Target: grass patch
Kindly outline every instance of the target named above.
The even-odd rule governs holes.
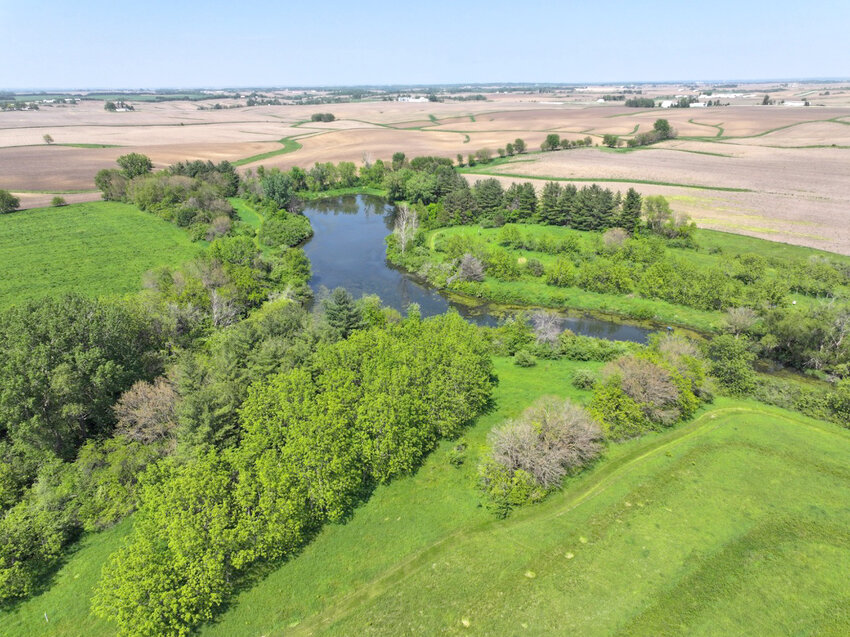
[[[387,193],[385,190],[376,188],[360,186],[355,187],[341,188],[318,192],[304,191],[298,192],[298,197],[304,200],[310,201],[349,195],[369,195],[381,197],[386,197]]]
[[[143,272],[160,265],[177,265],[199,254],[202,248],[190,241],[185,231],[156,217],[127,204],[108,202],[92,202],[53,208],[42,208],[0,216],[0,252],[3,256],[0,280],[0,306],[6,306],[35,297],[73,292],[91,296],[114,296],[139,291]]]
[[[240,220],[250,226],[255,230],[259,230],[264,218],[249,202],[244,199],[237,197],[228,198],[229,202],[236,212]]]
[[[300,149],[302,145],[294,139],[289,137],[285,137],[278,141],[282,144],[282,148],[277,150],[267,152],[234,161],[232,164],[237,167],[271,158],[280,155],[291,153]]]

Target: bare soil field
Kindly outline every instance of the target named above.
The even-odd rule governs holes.
[[[547,95],[535,92],[487,93],[485,101],[404,102],[376,101],[313,105],[244,107],[244,100],[221,99],[222,109],[211,109],[212,102],[135,102],[136,111],[109,113],[96,101],[0,114],[0,187],[19,193],[24,206],[45,205],[52,196],[31,191],[67,192],[92,189],[96,171],[113,166],[116,158],[131,151],[147,154],[158,168],[183,159],[240,160],[281,149],[281,138],[297,139],[302,148],[242,167],[310,165],[318,161],[389,159],[397,150],[411,156],[433,154],[452,158],[488,147],[493,153],[520,136],[533,151],[550,131],[572,140],[590,136],[597,145],[607,133],[628,137],[651,129],[656,118],[667,118],[680,136],[646,151],[616,152],[601,147],[531,156],[534,160],[492,166],[491,171],[538,178],[622,180],[623,189],[634,183],[642,193],[672,196],[676,208],[689,213],[701,225],[850,253],[850,148],[850,86],[789,83],[744,85],[718,89],[710,96],[731,106],[681,109],[631,109],[616,101],[598,101],[619,88],[608,86],[575,87]],[[698,86],[644,85],[631,95],[667,100],[703,92]],[[311,122],[312,113],[333,112],[335,122]],[[751,192],[696,189],[686,185],[747,189]],[[97,198],[94,193],[75,193],[67,198]],[[760,106],[765,93],[777,104]],[[55,142],[48,148],[42,136],[50,134]],[[811,102],[810,108],[780,104],[791,103]],[[649,181],[683,186],[639,183]]]
[[[736,156],[722,157],[705,154],[700,150],[683,152],[681,146],[667,149],[658,147],[626,153],[601,152],[597,149],[572,150],[527,156],[521,161],[501,164],[485,171],[516,176],[499,178],[507,182],[531,178],[541,188],[548,177],[568,180],[573,177],[579,184],[598,179],[602,185],[624,190],[633,185],[642,194],[661,194],[669,198],[674,209],[688,214],[701,226],[819,248],[850,255],[850,174],[847,149],[783,149],[754,146],[728,145],[738,152]],[[688,147],[716,149],[722,144],[689,142]],[[740,188],[750,192],[730,192],[723,188]]]

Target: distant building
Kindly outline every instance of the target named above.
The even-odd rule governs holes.
[[[403,102],[411,102],[420,103],[429,101],[427,97],[423,96],[400,96],[396,101]]]
[[[661,108],[670,108],[676,104],[677,104],[677,102],[673,100],[664,100],[660,103]]]
[[[707,106],[706,102],[702,102],[696,101],[698,102],[694,102],[690,103],[690,107],[693,108],[703,108]]]

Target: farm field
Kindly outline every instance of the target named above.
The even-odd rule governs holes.
[[[241,592],[216,624],[202,627],[200,635],[431,634],[549,634],[570,628],[580,634],[844,634],[850,626],[850,618],[841,610],[850,592],[844,573],[850,565],[849,515],[845,496],[850,480],[850,431],[750,401],[721,399],[675,430],[610,447],[604,459],[543,502],[498,521],[481,506],[475,484],[477,462],[484,450],[488,431],[544,394],[559,394],[583,401],[589,394],[572,388],[569,381],[576,369],[597,364],[544,360],[534,369],[517,368],[510,359],[495,359],[499,379],[492,410],[454,442],[444,442],[414,475],[381,488],[343,525],[330,525],[296,558],[275,568]],[[130,529],[127,522],[100,534],[88,535],[56,574],[48,591],[20,604],[0,619],[3,635],[112,635],[113,626],[87,616],[87,602],[103,561]],[[464,465],[452,466],[446,454],[458,441],[469,445]]]
[[[0,271],[0,307],[42,296],[74,292],[92,296],[117,296],[141,290],[142,274],[158,265],[177,265],[197,255],[202,248],[190,241],[186,231],[127,204],[100,202],[69,205],[64,207],[36,209],[0,216],[0,251],[3,255]]]
[[[487,148],[494,152],[520,136],[533,152],[551,131],[571,140],[589,137],[599,146],[605,133],[627,137],[650,130],[655,120],[663,116],[679,131],[679,137],[636,152],[612,152],[602,147],[525,157],[520,161],[484,167],[508,182],[521,178],[621,181],[624,189],[635,184],[645,193],[669,196],[676,209],[691,215],[700,226],[850,254],[848,159],[850,151],[850,91],[832,86],[751,84],[714,95],[731,106],[681,109],[633,109],[616,102],[596,102],[613,87],[594,86],[558,93],[489,93],[484,101],[409,102],[369,101],[319,105],[261,106],[200,110],[197,101],[139,102],[135,112],[107,113],[96,100],[26,112],[0,112],[0,187],[16,193],[26,208],[47,204],[46,192],[72,193],[73,201],[94,200],[93,176],[99,169],[113,166],[116,157],[133,151],[149,155],[157,168],[185,159],[229,160],[245,170],[263,166],[286,168],[322,162],[387,160],[397,150],[411,156],[432,154],[453,158]],[[642,95],[661,99],[686,90],[675,85],[646,85]],[[771,99],[801,104],[810,99],[811,107],[761,106],[762,91],[770,91]],[[310,122],[312,112],[333,111],[335,122]],[[222,107],[244,106],[239,100],[221,99]],[[42,139],[47,133],[55,140],[50,148]]]

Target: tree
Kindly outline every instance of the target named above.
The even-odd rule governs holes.
[[[13,307],[0,314],[0,383],[0,434],[25,447],[49,452],[65,459],[73,458],[76,448],[88,438],[110,433],[114,420],[112,405],[120,394],[138,380],[152,377],[161,367],[160,352],[164,337],[162,327],[131,305],[67,296],[62,298],[47,298]]]
[[[54,207],[59,207],[67,205],[66,201],[63,197],[59,196],[54,196],[51,201],[51,205]]]
[[[659,140],[671,139],[677,135],[669,123],[669,121],[665,119],[659,119],[654,122],[653,129],[657,135]]]
[[[361,312],[350,293],[343,288],[336,288],[322,304],[327,321],[337,339],[345,339],[354,331],[362,328],[364,324]]]
[[[541,150],[546,151],[553,151],[558,149],[560,142],[560,136],[556,133],[551,133],[546,136],[544,141],[541,145]]]
[[[459,152],[456,157],[458,167],[463,167],[464,165],[463,155]]]
[[[603,137],[603,144],[608,147],[613,148],[617,147],[619,144],[619,138],[617,135],[609,134],[605,134]]]
[[[406,158],[405,153],[401,152],[395,152],[392,157],[392,168],[395,172],[399,170],[404,166]]]
[[[280,209],[287,209],[291,207],[294,191],[292,179],[289,174],[283,173],[276,168],[266,172],[260,181],[262,188],[264,197],[272,202]]]
[[[707,354],[711,361],[709,369],[711,375],[715,377],[720,385],[730,393],[738,395],[744,395],[752,392],[755,387],[755,374],[752,368],[752,362],[756,356],[749,350],[747,338],[743,337],[736,337],[730,334],[723,334],[712,339],[709,343],[707,349]]]
[[[526,150],[526,144],[524,140],[518,137],[513,144],[514,149],[517,154],[523,154]]]
[[[476,151],[476,158],[479,163],[489,163],[492,158],[492,152],[489,148],[484,148]]]
[[[105,110],[109,112],[114,112],[118,109],[117,108],[115,103],[111,101],[106,101],[104,105],[104,110]]]
[[[641,195],[633,188],[629,188],[623,201],[619,223],[619,225],[633,235],[639,229],[641,220],[642,200]]]
[[[397,207],[394,222],[394,233],[399,247],[402,253],[406,252],[417,231],[418,225],[418,220],[416,211],[407,205],[401,205]]]
[[[49,145],[53,143],[54,139],[53,138],[50,134],[44,134],[43,139],[45,143]]]
[[[515,148],[513,143],[507,143],[506,146],[506,154],[509,156],[513,156],[515,152]]]
[[[0,189],[0,214],[12,212],[18,209],[20,205],[20,199],[14,196],[7,190]]]
[[[132,153],[120,156],[116,161],[121,168],[121,173],[125,178],[129,179],[150,173],[152,169],[152,163],[149,157],[138,153]]]
[[[563,214],[560,204],[560,198],[562,194],[562,186],[556,182],[547,182],[544,186],[541,195],[539,208],[541,221],[551,225],[561,225]]]

